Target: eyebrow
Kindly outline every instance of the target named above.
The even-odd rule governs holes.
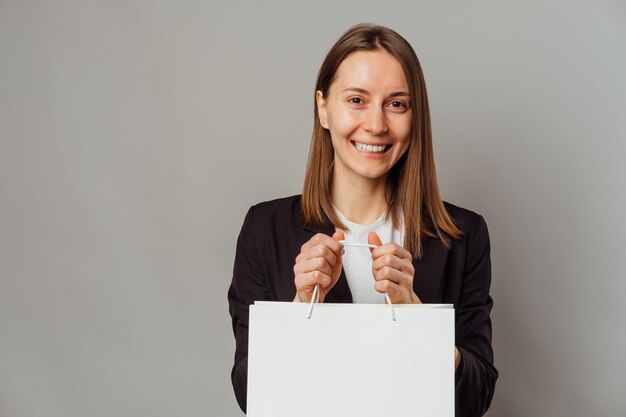
[[[352,91],[358,92],[360,93],[369,95],[370,93],[366,90],[362,88],[356,87],[350,87],[345,89],[341,92]],[[397,91],[390,94],[389,97],[408,96],[410,96],[408,92],[401,91]]]

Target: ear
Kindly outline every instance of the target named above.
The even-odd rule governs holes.
[[[318,115],[320,123],[323,128],[328,129],[326,104],[326,100],[323,96],[322,90],[316,90],[316,100],[318,111]]]

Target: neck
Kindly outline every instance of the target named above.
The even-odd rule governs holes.
[[[385,186],[386,176],[374,179],[365,178],[347,170],[335,159],[332,177],[332,189],[331,196],[333,204],[344,214],[349,221],[356,223],[369,225],[378,219],[387,207],[387,202]]]

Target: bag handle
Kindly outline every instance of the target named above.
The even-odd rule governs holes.
[[[307,313],[307,319],[311,319],[314,303],[319,303],[319,292],[320,294],[319,283],[315,287],[311,299]],[[338,241],[345,247],[361,247],[376,248],[376,245],[340,240],[342,241]],[[391,316],[393,321],[396,321],[396,317],[394,308],[389,296],[385,291],[385,298],[390,308]]]

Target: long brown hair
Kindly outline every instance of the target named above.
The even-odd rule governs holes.
[[[439,237],[447,249],[451,247],[450,238],[459,238],[462,234],[447,212],[441,199],[437,183],[432,144],[432,136],[427,92],[421,66],[413,49],[407,41],[396,32],[386,27],[363,22],[352,27],[335,43],[326,56],[319,71],[315,91],[320,90],[326,98],[334,80],[338,67],[347,56],[358,51],[385,50],[394,56],[402,66],[409,86],[410,102],[413,109],[409,146],[407,150],[391,169],[387,177],[386,188],[389,196],[387,216],[392,216],[393,227],[398,227],[400,222],[399,210],[403,210],[405,235],[404,248],[417,258],[422,258],[421,237]],[[329,131],[323,128],[319,121],[317,103],[314,98],[314,124],[302,195],[302,215],[305,222],[320,227],[324,222],[324,213],[336,228],[347,229],[337,216],[332,206],[331,193],[331,181],[334,153]]]

